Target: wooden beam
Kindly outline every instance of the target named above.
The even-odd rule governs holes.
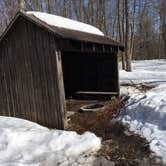
[[[103,44],[102,46],[102,48],[103,54],[105,52],[105,48]]]
[[[116,72],[117,72],[116,76],[118,89],[118,98],[120,95],[120,88],[119,75],[119,64],[118,57],[118,53],[114,56],[116,56]]]
[[[117,92],[103,92],[87,91],[77,91],[74,95],[73,93],[73,97],[76,99],[87,100],[109,100],[113,97],[116,96],[114,97],[118,97],[119,93]]]
[[[95,52],[96,48],[95,44],[93,44],[93,52]]]
[[[86,94],[99,95],[118,95],[118,92],[103,92],[89,91],[77,91],[76,94]]]
[[[60,105],[60,111],[62,115],[62,119],[63,125],[62,123],[63,128],[65,128],[66,118],[66,108],[65,95],[64,84],[63,79],[63,75],[62,64],[61,51],[59,50],[57,50],[55,51],[56,55],[57,70],[58,78],[59,93]]]

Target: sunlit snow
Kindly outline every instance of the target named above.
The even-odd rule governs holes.
[[[121,81],[122,84],[126,84],[126,83],[131,85],[136,84],[152,84],[157,87],[147,91],[141,91],[131,86],[122,86],[121,91],[123,93],[127,93],[130,97],[125,106],[122,110],[121,113],[120,119],[124,122],[129,124],[130,130],[135,132],[146,138],[150,142],[150,146],[151,150],[155,152],[157,156],[161,156],[166,163],[166,60],[150,60],[148,61],[135,61],[132,63],[133,67],[133,72],[129,73],[130,72],[120,71]]]
[[[71,19],[65,18],[64,17],[51,14],[39,12],[29,11],[25,13],[30,14],[32,14],[39,19],[48,24],[52,26],[61,27],[63,28],[75,30],[89,33],[98,35],[103,36],[104,36],[103,32],[102,32],[98,29],[95,27],[91,25],[87,24],[77,21]]]
[[[157,84],[162,83],[166,83],[166,60],[145,60],[143,61],[133,61],[132,64],[133,71],[131,72],[127,72],[123,70],[120,71],[120,83],[123,84],[131,84],[148,83],[153,83]]]
[[[0,166],[44,166],[65,165],[66,162],[69,165],[78,165],[76,161],[80,158],[83,158],[84,152],[87,155],[100,149],[101,140],[92,133],[87,132],[82,135],[80,135],[75,132],[56,130],[50,130],[35,123],[26,120],[15,118],[8,117],[4,117],[0,116]]]

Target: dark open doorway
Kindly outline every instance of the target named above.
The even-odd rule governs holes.
[[[117,92],[118,90],[118,70],[115,63],[117,63],[116,59],[114,58],[118,58],[116,56],[112,56],[109,54],[84,53],[78,52],[62,52],[62,60],[63,74],[64,80],[65,94],[67,99],[71,97],[77,92],[90,92],[94,93],[107,92]]]

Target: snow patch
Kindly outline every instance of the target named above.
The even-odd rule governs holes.
[[[150,142],[150,146],[151,150],[155,152],[157,156],[162,157],[164,162],[166,162],[166,105],[166,60],[151,60],[147,61],[133,61],[133,72],[129,73],[127,72],[121,71],[121,83],[130,83],[127,81],[132,80],[135,84],[144,82],[148,83],[152,82],[156,84],[156,87],[146,92],[140,91],[134,87],[130,86],[121,88],[122,93],[131,96],[127,102],[121,112],[119,119],[123,121],[124,123],[128,123],[130,130],[146,138]]]
[[[87,132],[81,135],[79,135],[75,132],[56,130],[50,130],[35,123],[26,120],[15,118],[8,117],[4,117],[0,116],[0,165],[7,166],[11,165],[14,166],[37,166],[41,165],[43,166],[48,165],[52,166],[53,165],[74,164],[78,165],[76,162],[78,158],[83,158],[84,153],[89,154],[98,151],[100,147],[101,143],[100,138],[96,137],[93,133]]]
[[[69,29],[74,30],[80,31],[93,34],[97,35],[104,36],[103,32],[102,32],[97,28],[91,25],[80,22],[70,19],[59,16],[46,13],[30,11],[26,12],[28,14],[32,14],[39,19],[44,22],[52,26],[60,27]]]
[[[146,60],[142,61],[132,61],[132,65],[133,71],[131,72],[127,72],[123,70],[120,71],[120,83],[123,84],[132,84],[149,83],[155,83],[157,84],[166,83],[166,60]]]

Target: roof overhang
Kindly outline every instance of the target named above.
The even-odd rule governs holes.
[[[99,44],[106,45],[114,46],[118,48],[119,50],[124,51],[124,46],[120,43],[114,40],[107,36],[103,36],[91,34],[90,33],[82,32],[74,30],[62,28],[57,27],[53,26],[51,26],[42,21],[34,16],[30,14],[25,14],[27,13],[21,12],[20,11],[16,13],[16,14],[5,30],[0,37],[0,43],[5,37],[5,36],[11,28],[15,21],[21,17],[22,17],[27,20],[42,28],[51,33],[57,37],[59,38],[73,40],[86,42]]]

